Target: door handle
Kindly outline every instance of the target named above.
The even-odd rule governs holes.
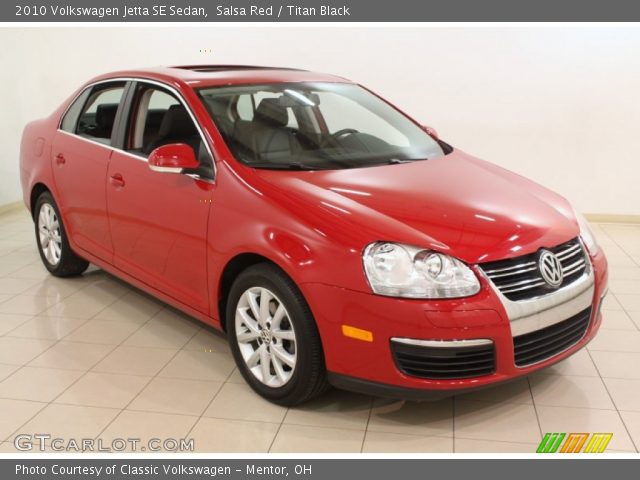
[[[60,166],[66,163],[66,160],[63,154],[62,153],[58,153],[55,157],[55,160],[56,164]]]
[[[110,176],[110,183],[116,187],[123,187],[125,186],[125,182],[121,174],[117,173]]]

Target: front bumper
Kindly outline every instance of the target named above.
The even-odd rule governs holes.
[[[325,359],[330,381],[336,387],[380,396],[410,399],[431,399],[477,389],[509,381],[547,367],[570,356],[582,348],[595,336],[602,320],[600,309],[607,287],[607,262],[602,251],[590,258],[592,267],[589,277],[573,287],[570,295],[560,292],[554,304],[545,296],[533,301],[508,303],[480,272],[481,290],[477,295],[463,299],[426,301],[391,298],[315,283],[304,284],[302,288],[316,319],[324,347]],[[494,344],[494,367],[492,373],[464,378],[423,378],[403,373],[394,358],[391,346],[391,338],[449,342],[488,339]],[[581,338],[570,346],[543,360],[519,366],[515,363],[514,336],[524,335],[564,320],[587,308],[591,308],[588,323]],[[371,341],[363,341],[345,336],[342,330],[343,324],[373,333]]]

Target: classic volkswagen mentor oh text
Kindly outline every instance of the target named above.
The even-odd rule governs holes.
[[[367,88],[339,77],[291,69],[244,66],[187,66],[118,72],[97,77],[80,88],[48,118],[28,123],[23,134],[20,162],[24,199],[34,218],[37,245],[46,268],[55,276],[79,275],[92,263],[226,333],[238,368],[254,391],[278,404],[299,404],[324,392],[330,385],[373,395],[417,399],[449,395],[514,379],[558,362],[582,348],[596,334],[601,322],[600,306],[607,289],[607,262],[585,220],[560,196],[524,178],[458,150]]]

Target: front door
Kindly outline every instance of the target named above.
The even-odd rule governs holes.
[[[207,272],[207,224],[214,184],[207,176],[154,172],[148,168],[147,157],[154,148],[170,143],[186,143],[194,147],[203,163],[213,162],[185,106],[172,93],[157,86],[140,82],[133,86],[128,103],[129,115],[123,150],[115,150],[110,160],[107,177],[107,201],[115,265],[148,285],[203,313],[208,313],[209,303]]]

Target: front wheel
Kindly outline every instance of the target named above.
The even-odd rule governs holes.
[[[88,268],[89,262],[79,257],[71,250],[59,210],[53,198],[49,192],[44,192],[37,199],[34,211],[35,231],[37,244],[42,262],[49,272],[55,276],[63,277],[81,274]]]
[[[305,402],[323,393],[328,387],[321,343],[314,319],[308,306],[301,293],[292,280],[274,265],[265,263],[253,266],[241,273],[232,286],[227,305],[227,321],[230,345],[237,365],[246,381],[258,394],[275,403],[290,406]]]

